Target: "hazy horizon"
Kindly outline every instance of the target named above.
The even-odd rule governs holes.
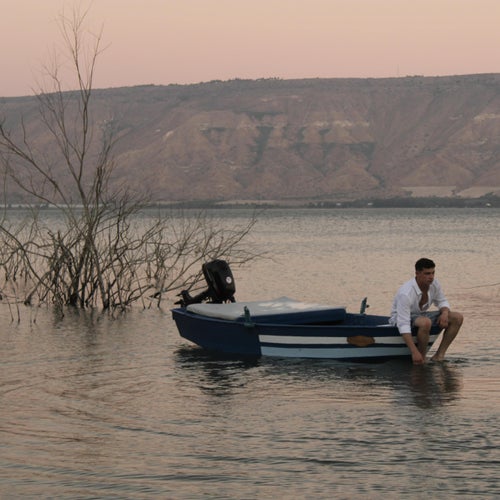
[[[377,78],[419,75],[430,76],[500,73],[498,50],[500,46],[500,0],[494,0],[361,0],[181,0],[102,0],[91,3],[88,24],[94,32],[103,27],[102,45],[106,48],[99,58],[94,83],[95,89],[153,84],[158,85],[199,83],[215,80],[274,78]],[[0,39],[5,50],[1,53],[2,77],[0,84],[0,97],[30,95],[40,74],[40,69],[53,52],[60,52],[61,38],[56,20],[63,10],[69,13],[77,2],[65,0],[19,0],[15,2],[1,0]]]

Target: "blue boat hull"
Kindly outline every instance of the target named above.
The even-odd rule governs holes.
[[[172,309],[173,318],[182,337],[208,350],[220,353],[255,357],[268,356],[303,358],[315,358],[365,361],[409,357],[409,351],[397,328],[388,324],[388,317],[362,314],[346,314],[342,321],[322,322],[307,324],[286,324],[269,321],[264,322],[247,320],[228,320],[195,314],[183,308]],[[428,348],[430,348],[441,331],[435,326],[431,332]]]

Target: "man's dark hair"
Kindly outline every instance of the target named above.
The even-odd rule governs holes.
[[[420,258],[415,264],[415,271],[421,271],[424,269],[432,269],[436,267],[434,262],[430,259],[426,258]]]

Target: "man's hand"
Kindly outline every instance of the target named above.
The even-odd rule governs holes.
[[[412,333],[403,333],[402,336],[410,351],[412,358],[413,364],[419,365],[425,363],[425,359],[421,352],[418,349],[413,341]]]
[[[439,325],[442,329],[446,329],[448,327],[449,321],[449,315],[448,317],[449,310],[447,309],[442,309],[440,314],[438,323]]]
[[[424,364],[425,362],[425,361],[421,353],[417,350],[412,350],[412,358],[413,364],[418,365]]]

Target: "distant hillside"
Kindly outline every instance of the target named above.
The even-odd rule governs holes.
[[[384,79],[237,80],[194,85],[146,86],[95,91],[95,125],[114,123],[119,139],[116,148],[117,180],[150,192],[152,201],[213,200],[273,200],[296,199],[337,200],[415,196],[453,196],[476,197],[489,193],[500,194],[500,74],[429,78],[415,77]],[[48,148],[47,131],[35,124],[36,98],[1,98],[0,113],[9,125],[22,115],[41,150]]]

